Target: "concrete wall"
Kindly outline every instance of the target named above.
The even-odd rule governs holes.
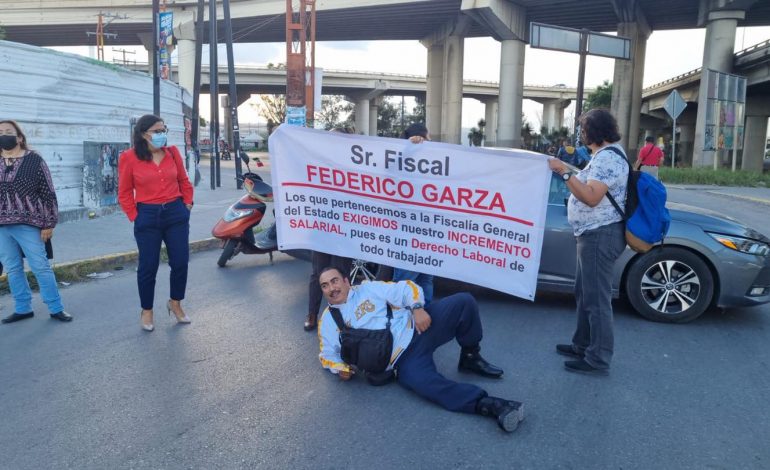
[[[149,75],[75,55],[6,41],[0,41],[0,56],[4,65],[0,68],[0,119],[12,119],[18,121],[26,135],[30,146],[41,154],[50,168],[61,212],[77,211],[98,198],[88,192],[93,190],[93,184],[84,184],[84,142],[130,143],[130,120],[152,112],[153,84]],[[161,87],[161,115],[169,128],[169,143],[184,149],[183,101],[190,107],[192,103],[191,95],[173,82],[162,82]]]

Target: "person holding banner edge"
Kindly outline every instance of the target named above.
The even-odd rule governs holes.
[[[355,286],[335,267],[327,267],[321,271],[318,281],[329,304],[321,316],[319,323],[320,359],[322,366],[346,381],[352,379],[353,369],[342,360],[340,348],[340,332],[333,316],[339,315],[340,321],[352,328],[382,329],[389,324],[393,341],[389,370],[395,370],[399,384],[450,411],[480,414],[495,419],[503,431],[512,432],[524,418],[523,403],[490,396],[486,391],[475,385],[455,382],[446,378],[437,371],[432,355],[436,349],[454,338],[462,346],[457,370],[494,378],[502,377],[503,371],[485,360],[480,354],[480,342],[482,338],[482,327],[477,303],[469,293],[458,293],[425,306],[422,289],[411,281],[391,282],[374,281]]]
[[[394,268],[392,279],[395,282],[409,280],[413,281],[422,288],[425,296],[425,304],[428,305],[433,299],[433,275],[417,272],[399,268]],[[418,123],[411,123],[403,132],[402,137],[409,140],[414,144],[418,144],[431,140],[428,130],[424,124]]]
[[[305,319],[303,327],[305,331],[312,331],[316,329],[318,313],[319,311],[323,294],[319,286],[318,277],[322,269],[328,266],[333,266],[340,270],[340,272],[347,273],[351,272],[352,263],[352,259],[316,251],[312,251],[311,256],[312,271],[310,276],[309,285],[309,298],[308,313]],[[355,134],[355,129],[351,127],[338,127],[331,130],[331,132],[337,132],[347,134]]]
[[[563,162],[555,158],[549,158],[549,168],[561,176],[571,193],[568,203],[568,220],[573,229],[577,244],[577,255],[575,289],[577,325],[571,344],[556,344],[556,353],[573,358],[564,363],[566,370],[585,374],[606,375],[613,355],[614,345],[612,299],[612,276],[614,264],[626,246],[623,221],[621,216],[613,207],[606,195],[611,194],[616,201],[625,201],[629,167],[622,148],[617,143],[620,139],[616,119],[605,109],[593,109],[580,116],[581,141],[592,150],[592,159],[582,171],[572,175],[571,169]]]

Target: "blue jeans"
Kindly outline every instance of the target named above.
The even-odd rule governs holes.
[[[397,361],[398,381],[400,385],[415,392],[422,397],[434,402],[451,411],[474,413],[476,402],[487,394],[484,390],[473,384],[456,382],[446,378],[438,372],[433,357],[434,350],[455,338],[461,347],[476,347],[482,339],[482,327],[477,304],[474,298],[468,293],[457,293],[433,303],[425,309],[431,317],[431,326],[422,335],[415,332],[411,343]]]
[[[140,297],[141,308],[148,310],[153,309],[156,276],[160,261],[161,242],[165,243],[168,256],[168,263],[170,267],[170,300],[183,300],[185,296],[188,270],[189,252],[189,224],[190,212],[180,198],[164,204],[149,204],[141,203],[137,204],[138,215],[134,222],[134,232],[139,254],[139,260],[137,272],[137,280]]]
[[[42,299],[46,304],[50,314],[62,312],[63,308],[54,273],[46,256],[45,245],[41,238],[41,228],[23,224],[11,224],[9,225],[0,225],[0,259],[7,274],[8,282],[15,304],[15,313],[27,313],[32,312],[32,293],[25,274],[22,253],[26,256],[30,268],[37,279]]]
[[[613,315],[612,304],[612,285],[614,264],[626,246],[624,224],[614,223],[587,231],[577,237],[577,260],[575,293],[577,308],[577,326],[572,340],[575,351],[584,353],[586,362],[595,368],[604,369],[609,368],[614,349]]]
[[[395,282],[400,281],[410,280],[414,282],[422,288],[426,305],[432,301],[433,293],[433,275],[426,274],[397,268],[394,268],[392,280]]]

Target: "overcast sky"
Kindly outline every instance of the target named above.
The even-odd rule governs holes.
[[[316,49],[316,66],[326,69],[425,75],[427,70],[427,51],[418,41],[374,41],[370,42],[318,42]],[[705,29],[675,31],[654,31],[648,40],[643,83],[646,87],[700,67],[702,61]],[[531,48],[527,45],[524,81],[527,85],[577,85],[578,55]],[[470,38],[465,40],[464,77],[470,79],[499,81],[500,43],[490,38]],[[235,60],[237,64],[262,65],[285,62],[285,45],[281,43],[266,44],[236,44]],[[588,57],[586,71],[586,87],[595,87],[604,81],[613,79],[614,59]],[[770,27],[737,28],[735,47],[738,51],[770,39]],[[463,105],[463,127],[472,127],[484,114],[484,106],[476,100],[465,99]],[[525,99],[524,111],[529,121],[539,129],[542,105]],[[254,122],[259,118],[250,103],[256,99],[252,99],[239,108],[240,123]],[[201,101],[201,114],[207,116],[209,112],[207,97]],[[88,55],[88,48],[60,48],[61,49]],[[224,45],[220,45],[220,61],[225,62]],[[107,61],[111,59],[111,48],[106,46]],[[574,105],[565,111],[565,116],[573,113]],[[146,60],[141,53],[136,55],[138,61]],[[204,64],[208,54],[204,51]]]

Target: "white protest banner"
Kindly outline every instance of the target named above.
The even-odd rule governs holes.
[[[524,151],[489,150],[432,142],[413,144],[407,140],[382,138],[322,131],[281,124],[269,139],[279,249],[309,249],[468,282],[533,300],[537,282],[551,173],[545,156]]]

